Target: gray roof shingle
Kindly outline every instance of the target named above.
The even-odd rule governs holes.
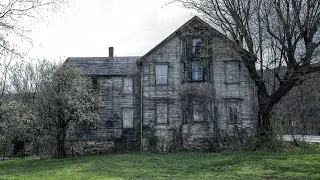
[[[114,76],[133,75],[138,72],[138,69],[136,65],[137,60],[141,57],[135,56],[131,56],[133,57],[71,57],[67,58],[66,63],[70,63],[77,66],[82,69],[84,74],[86,75],[93,76]]]

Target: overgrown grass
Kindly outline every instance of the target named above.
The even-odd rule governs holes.
[[[199,179],[320,179],[320,150],[319,146],[313,146],[312,148],[308,148],[287,153],[274,153],[257,151],[253,152],[248,151],[244,151],[217,153],[194,153],[160,154],[136,153],[112,155],[90,156],[73,158],[59,159],[48,159],[30,158],[2,161],[0,161],[0,179],[120,179]]]

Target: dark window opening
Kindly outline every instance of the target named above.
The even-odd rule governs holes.
[[[98,87],[98,81],[97,77],[92,77],[92,87],[93,89],[97,89]]]

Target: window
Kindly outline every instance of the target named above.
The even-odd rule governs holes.
[[[213,80],[213,63],[211,60],[208,64],[208,81],[212,82]]]
[[[201,38],[193,38],[192,41],[192,53],[195,55],[199,56],[201,52]]]
[[[130,108],[126,109],[123,109],[123,128],[133,128],[133,109],[129,109]]]
[[[192,61],[191,64],[192,68],[191,66],[192,74],[192,80],[195,81],[199,81],[203,80],[203,69],[202,62],[200,61]]]
[[[225,63],[226,77],[226,82],[229,83],[239,83],[239,63],[236,61],[232,61],[234,62],[227,62]]]
[[[202,122],[204,119],[204,110],[202,105],[194,101],[193,104],[193,121],[200,122]]]
[[[156,84],[167,84],[167,79],[168,69],[168,65],[166,64],[157,64],[156,67]]]
[[[157,103],[156,106],[156,114],[157,118],[156,116],[157,123],[161,123],[164,124],[168,122],[167,119],[167,103]]]
[[[239,101],[235,100],[231,100],[233,101],[228,101],[228,110],[229,116],[228,114],[229,123],[240,123],[240,110]]]
[[[124,78],[123,81],[123,93],[126,94],[132,94],[133,92],[133,87],[132,78]]]
[[[92,77],[92,87],[93,89],[97,89],[98,85],[98,81],[97,77]]]

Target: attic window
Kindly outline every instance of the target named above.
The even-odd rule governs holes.
[[[192,51],[193,55],[195,55],[199,56],[201,52],[201,47],[202,41],[201,43],[201,38],[193,38],[192,41]]]

